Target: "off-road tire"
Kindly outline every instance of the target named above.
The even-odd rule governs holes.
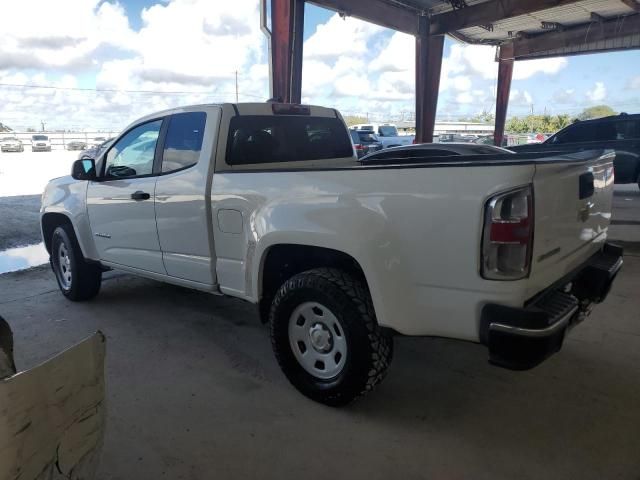
[[[72,227],[69,225],[63,225],[56,228],[52,234],[50,263],[60,289],[64,296],[70,300],[75,301],[82,301],[90,299],[96,296],[99,292],[101,284],[102,274],[102,270],[99,265],[86,261],[81,250]],[[61,279],[57,271],[60,267],[61,260],[59,254],[61,243],[64,243],[71,268],[71,278],[70,285],[65,285]]]
[[[304,395],[318,402],[331,406],[342,406],[369,392],[382,381],[392,360],[393,342],[391,336],[378,325],[369,291],[363,282],[342,270],[327,268],[318,268],[295,275],[280,287],[273,300],[269,316],[272,346],[279,365],[290,382]],[[289,323],[294,309],[306,302],[316,302],[328,308],[339,321],[345,333],[347,345],[347,357],[343,368],[335,377],[328,379],[317,378],[304,369],[294,355],[289,339]]]

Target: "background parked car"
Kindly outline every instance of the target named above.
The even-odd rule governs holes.
[[[0,150],[3,152],[24,152],[24,147],[22,143],[18,138],[14,137],[4,137],[0,142]]]
[[[368,131],[374,133],[378,138],[382,145],[382,148],[386,148],[395,147],[403,145],[408,145],[413,143],[415,136],[411,135],[399,135],[396,126],[393,124],[388,123],[380,124],[371,123],[367,124],[352,125],[351,129],[359,131]]]
[[[375,134],[368,130],[350,130],[351,135],[358,158],[360,158],[368,154],[382,149],[383,147],[382,143]]]
[[[100,146],[103,143],[108,139],[105,137],[94,137],[93,139],[88,142],[88,147]]]
[[[100,154],[113,143],[114,138],[110,138],[98,145],[96,145],[85,150],[84,150],[79,154],[78,159],[97,159]]]
[[[616,155],[614,160],[615,178],[615,183],[636,183],[640,186],[640,114],[622,114],[591,120],[581,121],[571,124],[558,132],[542,143],[513,146],[509,148],[517,152],[570,152],[599,149],[614,149]]]
[[[475,140],[475,138],[471,138],[458,134],[440,134],[438,140],[440,143],[459,142],[457,143],[466,142],[470,142],[474,140]]]
[[[86,150],[87,148],[87,143],[82,141],[71,141],[66,144],[66,149],[69,150]]]
[[[473,143],[481,145],[487,145],[494,146],[494,136],[492,135],[483,135],[476,138],[473,142]],[[502,142],[502,147],[508,147],[507,142],[508,144],[507,136],[505,135]]]
[[[494,155],[507,154],[513,154],[514,152],[504,148],[486,145],[480,145],[472,143],[426,143],[390,148],[383,151],[373,153],[362,158],[363,162],[383,160],[389,160],[434,157],[464,155]]]
[[[32,151],[48,151],[50,152],[52,148],[50,140],[48,136],[43,134],[34,134],[31,138],[32,147]]]

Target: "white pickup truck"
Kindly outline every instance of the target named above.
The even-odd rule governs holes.
[[[541,154],[503,154],[436,157],[386,158],[359,163],[342,117],[334,108],[266,103],[193,106],[161,112],[132,123],[97,160],[76,160],[71,176],[52,180],[42,196],[41,231],[61,293],[71,300],[87,300],[98,294],[104,269],[115,269],[212,293],[233,296],[257,304],[263,321],[270,323],[273,348],[280,366],[293,385],[310,398],[331,405],[342,405],[372,389],[383,378],[392,358],[392,335],[437,336],[484,343],[492,363],[515,369],[531,368],[559,349],[569,328],[587,315],[591,304],[603,301],[622,263],[622,250],[606,242],[612,202],[613,153],[601,150],[546,157]]]

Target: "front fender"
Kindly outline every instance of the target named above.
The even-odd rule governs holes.
[[[85,258],[98,261],[99,257],[92,234],[86,206],[86,198],[88,182],[84,181],[76,181],[69,176],[56,179],[49,182],[43,194],[40,214],[41,218],[41,226],[45,243],[48,244],[48,239],[44,238],[45,217],[49,214],[59,214],[67,217],[73,228],[80,247]]]

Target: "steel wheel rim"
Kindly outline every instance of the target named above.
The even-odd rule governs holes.
[[[288,330],[290,346],[295,358],[304,370],[315,377],[325,380],[333,378],[341,373],[346,363],[348,352],[347,342],[345,332],[338,318],[325,306],[317,302],[306,302],[299,305],[290,316]]]
[[[58,247],[56,254],[56,274],[60,283],[66,291],[71,288],[73,278],[72,271],[71,262],[66,244],[62,241]]]

